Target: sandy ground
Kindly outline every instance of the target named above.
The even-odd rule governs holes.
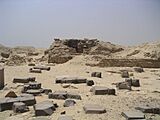
[[[125,118],[121,116],[121,112],[125,111],[129,111],[136,110],[133,108],[138,105],[145,104],[145,105],[149,104],[153,104],[160,105],[160,80],[160,69],[143,69],[146,71],[143,73],[138,73],[134,72],[132,68],[117,68],[113,67],[103,68],[86,66],[85,61],[82,56],[78,56],[66,63],[52,66],[50,71],[43,71],[41,74],[31,73],[28,72],[30,67],[26,66],[5,66],[5,82],[7,85],[4,90],[0,90],[0,97],[4,97],[6,93],[10,90],[14,90],[18,95],[20,94],[21,86],[18,87],[18,84],[11,83],[14,77],[24,77],[35,76],[37,81],[42,83],[42,88],[50,88],[54,91],[58,90],[62,90],[74,92],[80,94],[83,100],[76,100],[76,105],[72,107],[68,107],[64,108],[63,106],[64,100],[60,100],[48,99],[48,95],[36,96],[37,103],[44,100],[49,100],[53,101],[59,105],[59,107],[51,116],[45,117],[51,120],[57,120],[61,112],[66,111],[66,115],[70,115],[76,120],[125,120]],[[96,85],[106,86],[110,88],[115,88],[115,85],[112,85],[112,83],[124,81],[120,74],[107,72],[107,71],[111,70],[116,71],[122,70],[123,69],[127,69],[131,70],[134,75],[134,77],[140,79],[141,87],[137,88],[133,87],[133,91],[123,90],[116,90],[116,96],[110,95],[92,95],[89,91],[91,87],[90,87],[85,84],[80,84],[72,85],[77,87],[79,89],[68,88],[64,88],[59,84],[55,84],[55,80],[56,76],[66,75],[87,77],[85,78],[94,80]],[[34,118],[34,114],[33,107],[30,107],[30,111],[22,114],[15,115],[12,111],[8,111],[0,112],[0,120],[31,120]],[[83,106],[88,103],[98,104],[105,107],[107,111],[105,114],[85,114],[83,110]],[[90,76],[91,72],[96,72],[102,72],[102,78],[91,78]],[[160,116],[156,115],[146,114],[147,118],[152,118],[155,120],[160,120]],[[159,91],[158,93],[153,91]]]

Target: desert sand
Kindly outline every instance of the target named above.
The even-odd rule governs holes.
[[[152,104],[160,106],[160,68],[144,68],[144,73],[138,73],[133,70],[133,67],[100,67],[96,66],[92,67],[85,64],[89,62],[95,63],[97,61],[92,61],[92,59],[89,59],[90,55],[81,54],[76,56],[72,59],[62,64],[55,64],[52,66],[50,71],[44,71],[40,74],[30,73],[28,69],[32,67],[25,64],[18,66],[13,66],[3,65],[5,72],[5,83],[6,85],[3,90],[0,90],[0,97],[2,98],[11,90],[15,91],[17,95],[21,94],[21,91],[23,84],[16,84],[12,82],[14,77],[36,77],[36,81],[42,83],[42,88],[49,88],[53,91],[62,90],[66,91],[73,92],[80,94],[83,100],[76,100],[76,105],[69,107],[63,107],[64,100],[48,99],[48,96],[43,94],[39,96],[36,96],[37,103],[45,100],[49,100],[54,102],[58,104],[59,106],[55,112],[51,116],[41,117],[37,118],[48,118],[51,120],[57,120],[61,113],[61,112],[66,111],[66,115],[72,116],[76,120],[125,120],[125,118],[120,114],[125,111],[135,111],[135,107],[139,105],[150,105]],[[105,86],[111,88],[116,88],[116,95],[94,95],[90,92],[91,86],[87,86],[86,84],[72,84],[75,88],[69,87],[71,88],[63,88],[61,84],[55,84],[55,80],[56,76],[63,76],[61,75],[77,76],[81,76],[94,81],[96,86]],[[134,75],[130,78],[136,78],[140,80],[140,87],[132,87],[132,91],[126,90],[117,90],[115,85],[111,84],[114,83],[124,81],[124,78],[121,77],[120,70],[127,70]],[[0,120],[31,120],[35,118],[33,107],[31,105],[29,112],[18,114],[13,113],[13,111],[9,110],[0,113]],[[106,108],[107,113],[103,114],[84,114],[83,105],[88,103],[92,103],[101,105]],[[148,119],[151,118],[154,120],[160,120],[160,116],[153,114],[145,114]],[[102,78],[91,77],[91,73],[96,71],[97,72],[102,72]],[[46,64],[43,62],[38,62],[35,64]],[[109,72],[114,70],[114,73]],[[43,55],[39,55],[40,58]],[[122,54],[124,55],[125,50]]]

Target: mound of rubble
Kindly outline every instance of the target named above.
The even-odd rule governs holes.
[[[86,54],[87,55],[110,55],[112,53],[118,52],[122,50],[123,50],[123,48],[117,45],[112,44],[108,42],[100,42],[99,40],[95,39],[68,39],[62,40],[58,39],[54,39],[54,41],[48,50],[45,51],[45,54],[48,55],[48,62],[51,63],[57,63],[59,64],[64,63],[70,60],[76,55]]]

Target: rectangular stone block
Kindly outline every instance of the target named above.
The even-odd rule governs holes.
[[[106,113],[106,109],[104,107],[94,104],[88,104],[83,107],[83,108],[86,114],[99,114]]]
[[[140,119],[145,119],[145,115],[141,112],[129,111],[125,112],[122,112],[122,116],[123,116],[128,120],[130,120],[137,119],[135,120]]]
[[[90,91],[91,92],[95,95],[107,95],[105,94],[111,95],[115,95],[115,89],[111,89],[103,86],[95,86],[91,88]]]
[[[49,71],[50,69],[50,67],[46,66],[34,66],[33,69],[36,69],[45,70]]]
[[[142,111],[144,113],[149,113],[156,114],[160,114],[160,105],[159,107],[155,107],[143,106],[138,106],[140,107],[135,107],[135,109]]]
[[[0,67],[0,89],[3,89],[4,85],[4,68]]]
[[[56,77],[56,83],[71,83],[75,84],[86,83],[87,79],[86,78],[78,77],[62,76],[58,77]]]
[[[55,91],[54,93],[50,93],[48,94],[48,98],[53,99],[64,99],[62,100],[67,99],[67,92],[65,91]]]
[[[13,79],[13,83],[27,83],[35,81],[36,78],[34,77],[30,77],[26,78],[15,78]]]

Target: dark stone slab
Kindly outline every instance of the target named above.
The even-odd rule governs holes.
[[[76,93],[70,92],[67,93],[67,98],[71,99],[75,99],[80,100],[82,99],[80,95]]]
[[[67,99],[67,92],[65,91],[55,91],[54,93],[50,93],[48,94],[48,98],[53,99],[64,99],[62,100]]]
[[[30,77],[26,78],[15,78],[13,79],[13,83],[27,83],[35,81],[36,78],[34,77]]]
[[[87,86],[91,86],[94,85],[94,81],[92,80],[88,80],[86,81],[87,85]]]
[[[49,71],[51,68],[47,66],[34,66],[33,69],[36,69],[45,70]]]
[[[44,101],[39,103],[34,105],[35,115],[38,116],[44,116],[53,115],[51,114],[55,111],[55,107],[54,104],[50,101]]]
[[[129,78],[129,74],[128,71],[122,71],[121,76],[123,78]]]
[[[100,72],[92,72],[91,75],[91,77],[96,77],[101,78],[102,77],[102,73]]]
[[[87,79],[85,78],[79,77],[65,76],[59,76],[61,77],[56,77],[56,83],[70,83],[77,84],[86,83]]]
[[[116,88],[119,89],[124,89],[131,90],[131,86],[130,83],[126,82],[120,82],[116,84]]]
[[[12,108],[15,113],[21,113],[29,111],[29,108],[24,104],[26,103],[20,102],[15,102],[14,104],[13,102],[13,107]]]
[[[157,105],[157,107],[143,106],[138,106],[140,107],[135,107],[135,109],[142,111],[144,113],[149,113],[156,114],[160,114],[160,106],[158,107]]]
[[[95,86],[91,88],[90,91],[91,92],[95,95],[108,95],[106,94],[111,95],[115,95],[115,89],[111,89],[103,86]]]
[[[41,73],[43,72],[39,69],[35,69],[31,68],[29,70],[30,73]]]

